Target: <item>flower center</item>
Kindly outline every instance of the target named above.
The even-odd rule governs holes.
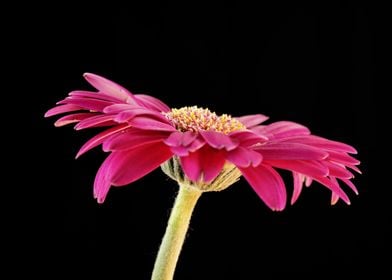
[[[234,118],[233,119],[230,115],[224,114],[219,117],[216,113],[212,112],[208,109],[200,108],[196,106],[190,107],[183,107],[179,109],[174,108],[169,112],[165,114],[166,118],[172,122],[179,131],[191,131],[196,132],[200,130],[210,130],[227,134],[234,131],[246,129],[246,127],[240,122]]]

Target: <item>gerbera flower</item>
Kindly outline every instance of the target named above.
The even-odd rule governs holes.
[[[111,186],[124,186],[137,180],[160,166],[164,172],[181,184],[190,185],[202,191],[217,191],[227,187],[236,181],[242,175],[267,206],[273,210],[284,210],[287,198],[285,184],[276,169],[284,169],[293,173],[294,189],[291,199],[291,204],[296,201],[301,192],[304,183],[308,187],[313,180],[332,190],[332,204],[341,199],[349,205],[350,199],[339,184],[340,180],[357,194],[357,190],[350,180],[354,177],[350,170],[360,172],[356,166],[360,162],[348,154],[355,154],[356,150],[349,145],[312,135],[306,126],[287,121],[275,122],[267,125],[261,124],[269,118],[260,114],[235,117],[228,115],[218,115],[210,110],[195,106],[171,109],[161,101],[151,96],[142,94],[133,94],[118,84],[97,75],[87,73],[83,76],[98,92],[74,90],[55,107],[46,113],[46,117],[67,113],[54,123],[56,127],[76,123],[75,129],[79,130],[94,127],[105,127],[103,131],[88,141],[78,152],[77,157],[102,143],[103,150],[110,153],[97,172],[94,184],[94,195],[100,204],[104,201]]]

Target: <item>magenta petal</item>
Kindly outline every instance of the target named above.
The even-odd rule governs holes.
[[[200,131],[200,133],[207,143],[208,144],[212,147],[216,149],[225,149],[228,151],[235,149],[239,145],[239,141],[229,136],[219,132],[211,131]]]
[[[328,151],[329,156],[328,157],[329,160],[332,161],[346,165],[356,165],[360,164],[360,161],[356,159],[345,153],[333,151]]]
[[[60,114],[65,113],[82,110],[84,109],[79,106],[78,106],[70,104],[67,104],[63,105],[57,106],[47,111],[44,116],[47,117],[49,117]]]
[[[137,105],[127,104],[114,104],[112,105],[108,106],[104,108],[103,112],[109,114],[115,114],[120,113],[124,111],[132,110],[137,109],[145,109]]]
[[[274,143],[272,144],[268,144],[254,147],[254,149],[262,154],[265,160],[316,160],[325,159],[328,155],[328,153],[320,149],[305,145],[294,143]]]
[[[250,128],[259,124],[269,119],[270,118],[266,116],[261,114],[255,114],[253,115],[249,115],[238,117],[235,118],[248,128]]]
[[[354,192],[354,193],[358,195],[358,191],[354,184],[349,180],[347,179],[341,179],[344,183],[350,187]]]
[[[159,142],[163,140],[167,136],[167,132],[155,131],[149,131],[132,128],[126,130],[121,133],[116,134],[106,140],[103,144],[103,151],[114,151],[119,150],[132,149],[138,146],[154,142]]]
[[[165,103],[158,99],[149,95],[141,94],[136,94],[138,95],[134,95],[140,105],[152,110],[159,112],[166,112],[170,111],[170,109]]]
[[[317,161],[308,161],[294,160],[290,161],[282,160],[264,160],[264,163],[275,167],[297,172],[310,177],[323,177],[328,175],[328,168],[324,165],[321,163]]]
[[[313,179],[318,182],[325,186],[341,198],[342,200],[348,204],[350,204],[350,201],[347,195],[340,187],[337,181],[332,177],[331,179],[326,177],[314,177]]]
[[[286,200],[286,191],[284,183],[281,177],[274,169],[269,166],[262,164],[256,167],[240,168],[243,175],[255,191],[268,207],[276,211],[280,211],[285,208]]]
[[[203,148],[195,152],[191,153],[185,157],[181,157],[181,164],[185,174],[191,181],[197,182],[201,180],[208,183],[214,179],[218,176],[222,169],[225,162],[225,157],[226,153],[222,150],[216,150],[208,146],[204,146]]]
[[[100,115],[92,117],[91,117],[80,122],[75,126],[75,129],[78,130],[94,127],[99,127],[116,124],[117,123],[112,122],[112,121],[114,117],[113,115]]]
[[[98,90],[119,100],[128,103],[136,103],[133,95],[127,90],[121,86],[107,79],[102,77],[95,74],[87,73],[85,73],[84,76],[87,81],[94,87]]]
[[[149,143],[135,147],[134,149],[123,151],[113,152],[113,157],[110,165],[108,169],[108,175],[113,186],[122,186],[134,182],[155,169],[170,158],[172,154],[169,148],[161,142],[156,143]]]
[[[306,127],[302,125],[293,122],[283,121],[279,121],[281,122],[276,122],[265,126],[261,126],[253,127],[251,130],[257,133],[264,135],[270,139],[280,139],[284,138],[297,136],[302,135],[309,135],[310,133],[309,129]]]
[[[241,146],[248,147],[253,145],[265,143],[268,139],[268,138],[249,130],[246,130],[242,131],[235,131],[229,134],[230,138],[234,138],[237,140],[241,143]]]
[[[313,135],[309,135],[305,136],[301,136],[291,137],[287,138],[287,141],[293,142],[300,143],[317,147],[328,150],[332,150],[340,152],[346,152],[355,154],[357,153],[356,149],[349,145],[340,142],[334,141],[317,136]],[[282,141],[286,141],[284,138]]]
[[[100,167],[96,175],[94,182],[94,198],[96,198],[98,202],[99,203],[103,203],[105,199],[110,188],[111,184],[107,177],[108,173],[107,171],[109,166],[110,166],[113,156],[113,154],[110,154],[105,160],[101,166]]]
[[[97,92],[78,90],[76,90],[69,93],[69,96],[74,97],[87,98],[94,99],[98,99],[111,102],[114,103],[118,103],[119,101],[118,99],[101,92]]]
[[[329,176],[338,177],[336,178],[343,179],[348,179],[353,178],[353,174],[349,171],[340,165],[326,161],[323,161],[323,164],[327,166],[329,170]]]
[[[339,198],[339,197],[336,193],[332,192],[331,199],[331,205],[334,205],[338,202]]]
[[[147,116],[163,122],[166,123],[167,119],[160,113],[158,113],[149,109],[143,108],[135,108],[137,109],[128,110],[120,112],[115,118],[115,122],[116,121],[120,123],[128,121],[132,119],[137,116]]]
[[[57,120],[54,125],[57,127],[59,127],[73,123],[81,121],[87,118],[89,118],[95,116],[95,114],[93,113],[78,113],[74,114],[71,114],[63,117]]]
[[[171,125],[151,118],[139,116],[134,118],[129,122],[133,127],[146,130],[166,131],[173,131],[177,130]]]
[[[246,168],[250,166],[251,165],[254,167],[258,166],[261,163],[262,159],[262,155],[259,153],[249,149],[244,148],[240,146],[233,150],[228,152],[227,156],[227,160],[229,161],[238,167]]]
[[[172,133],[171,134],[164,142],[169,146],[172,147],[177,147],[181,146],[185,147],[189,145],[197,138],[197,134],[193,132],[189,131],[183,132],[176,131]]]
[[[111,128],[100,133],[95,136],[85,143],[81,148],[77,154],[76,159],[89,150],[103,143],[107,138],[128,128],[130,126],[126,124],[122,124]]]
[[[58,104],[70,104],[81,107],[82,108],[86,110],[89,110],[102,112],[104,108],[113,104],[113,102],[106,101],[97,99],[86,98],[76,97],[67,97],[67,98],[57,103]]]
[[[292,205],[296,202],[302,191],[304,179],[304,176],[301,174],[296,172],[292,172],[293,176],[294,184],[293,192],[291,200],[291,205]]]

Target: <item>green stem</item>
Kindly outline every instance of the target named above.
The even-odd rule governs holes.
[[[181,249],[188,229],[191,216],[198,199],[202,192],[196,188],[180,185],[179,191],[167,225],[166,231],[161,244],[155,263],[151,280],[172,280]]]

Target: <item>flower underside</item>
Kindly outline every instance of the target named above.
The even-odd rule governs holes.
[[[230,115],[224,114],[220,116],[206,108],[200,108],[196,106],[192,106],[190,107],[183,107],[179,109],[173,109],[169,112],[165,113],[166,118],[173,123],[177,130],[184,132],[187,131],[191,131],[196,132],[202,130],[208,130],[228,134],[234,131],[243,130],[247,129],[241,122],[231,117]]]

